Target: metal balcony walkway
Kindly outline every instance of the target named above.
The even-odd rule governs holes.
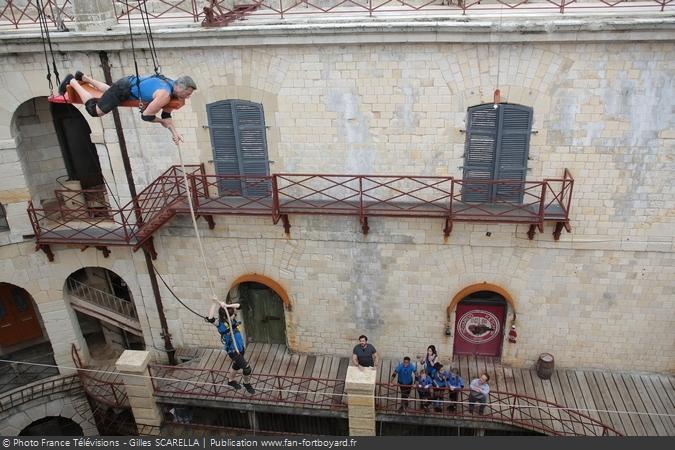
[[[571,232],[569,217],[574,181],[569,171],[565,169],[562,178],[533,181],[493,180],[459,180],[452,177],[388,175],[296,174],[275,174],[268,176],[230,176],[206,175],[203,165],[186,166],[186,173],[197,215],[206,219],[211,229],[215,226],[214,215],[236,215],[269,216],[275,224],[282,221],[286,234],[291,230],[290,215],[341,215],[358,217],[364,234],[369,232],[369,217],[435,218],[444,220],[443,233],[448,237],[455,222],[506,223],[529,225],[528,238],[533,239],[537,230],[543,233],[545,221],[555,223],[553,235],[557,241],[563,228]],[[55,208],[37,208],[30,202],[28,210],[38,249],[42,249],[53,260],[50,244],[73,244],[85,247],[93,246],[108,255],[108,246],[131,246],[136,250],[144,246],[151,254],[156,255],[152,241],[153,234],[177,214],[188,214],[189,210],[181,167],[173,166],[138,194],[136,204],[131,202],[119,209],[101,209],[101,199],[106,194],[78,191],[59,195],[68,197]],[[87,196],[97,198],[96,208],[90,208],[84,200]],[[485,198],[483,202],[467,201],[467,192],[474,198]],[[487,198],[488,192],[501,192],[500,196]]]
[[[128,332],[139,336],[143,336],[135,305],[131,302],[87,285],[72,278],[68,278],[67,283],[69,298],[71,306],[76,310],[82,313],[99,319],[112,324]]]
[[[675,378],[668,375],[572,369],[557,369],[549,381],[540,379],[535,370],[507,367],[494,358],[462,356],[452,362],[467,383],[483,370],[491,375],[490,401],[484,416],[472,415],[460,406],[458,412],[437,412],[432,408],[427,412],[413,407],[403,412],[398,411],[400,404],[398,387],[389,378],[398,360],[384,359],[379,366],[376,408],[378,420],[445,425],[450,421],[466,426],[502,429],[509,426],[527,429],[550,435],[596,435],[675,436]],[[177,357],[189,360],[178,366],[150,365],[156,399],[164,404],[308,414],[331,417],[346,417],[347,407],[344,401],[344,381],[349,361],[346,356],[291,354],[285,346],[253,343],[247,347],[247,357],[254,370],[252,381],[258,392],[253,396],[226,386],[226,376],[231,361],[221,349],[178,349]],[[129,407],[124,385],[113,367],[104,367],[102,373],[80,372],[81,382],[87,393],[96,399],[116,407]],[[78,367],[83,366],[73,348],[73,357]],[[460,395],[460,401],[465,401],[468,394],[464,390]],[[414,393],[410,400],[413,405],[418,401]]]

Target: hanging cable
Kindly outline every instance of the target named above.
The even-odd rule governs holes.
[[[203,316],[192,309],[184,303],[180,299],[169,286],[163,278],[159,271],[157,269],[153,263],[153,269],[167,289],[178,302],[191,312],[199,317],[203,319],[204,316]]]
[[[46,76],[49,86],[50,94],[53,94],[53,84],[51,78],[51,73],[47,51],[47,47],[44,28],[45,28],[43,21],[44,17],[44,12],[41,5],[41,0],[36,0],[36,4],[38,9],[38,20],[40,27],[41,38],[42,42],[45,61],[47,69],[47,76]]]
[[[153,36],[148,12],[147,7],[147,0],[138,0],[139,4],[139,10],[141,14],[141,17],[145,32],[146,38],[148,42],[148,46],[150,50],[151,56],[153,62],[155,75],[160,75],[160,68]]]
[[[192,201],[192,193],[188,182],[187,175],[183,160],[180,146],[176,143],[185,191],[189,207],[193,226],[197,240],[199,249],[212,296],[212,301],[218,303],[218,298],[215,291],[215,287],[211,277],[201,238]],[[240,353],[235,337],[233,329],[231,317],[229,312],[229,308],[225,307],[224,309],[229,326],[229,330],[236,353]]]
[[[131,44],[132,50],[132,56],[133,58],[136,77],[136,84],[139,103],[139,109],[142,113],[143,109],[143,102],[141,98],[140,78],[137,60],[135,51],[135,47],[133,33],[131,25],[130,15],[131,13],[130,9],[127,9],[127,15],[129,30]]]
[[[51,73],[49,65],[49,59],[47,53],[47,44],[49,47],[49,52],[51,56],[53,70],[56,80],[56,84],[59,85],[60,81],[59,75],[55,60],[53,48],[50,37],[48,24],[46,15],[45,14],[43,4],[41,0],[36,0],[36,4],[38,11],[38,19],[40,27],[41,36],[47,69],[47,78],[50,90],[50,93],[53,93],[53,84],[51,78]]]

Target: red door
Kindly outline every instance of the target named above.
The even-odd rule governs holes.
[[[42,331],[39,323],[31,300],[28,293],[24,290],[16,286],[5,283],[0,283],[0,345],[5,346],[13,345],[25,341],[42,336]]]
[[[462,354],[488,356],[500,356],[503,336],[506,308],[504,304],[496,304],[474,303],[462,301],[457,305],[454,344],[454,354]]]

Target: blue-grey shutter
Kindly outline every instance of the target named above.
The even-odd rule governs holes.
[[[525,181],[527,173],[527,168],[529,144],[532,122],[532,108],[518,105],[503,104],[499,106],[499,127],[497,151],[495,165],[495,179]],[[508,184],[497,185],[494,199],[498,201],[522,203],[524,183]]]
[[[207,105],[207,112],[213,149],[215,172],[219,175],[235,175],[239,176],[254,175],[264,176],[268,174],[268,162],[264,116],[262,105],[240,100],[224,100]],[[262,196],[269,195],[270,187],[268,182],[229,180],[220,180],[219,185],[220,195],[231,196]]]
[[[498,118],[498,111],[494,109],[492,105],[480,105],[468,109],[467,131],[463,177],[465,183],[462,189],[462,200],[466,202],[488,202],[491,196],[489,183],[480,183],[480,180],[489,180],[494,179],[494,164],[496,151]]]
[[[239,147],[240,165],[242,175],[255,175],[260,176],[268,175],[269,162],[266,141],[266,133],[263,108],[260,104],[237,100],[233,102],[235,119],[238,126],[237,130]],[[271,189],[268,181],[252,180],[245,187],[248,196],[262,196],[269,195]]]
[[[207,105],[207,113],[213,153],[214,168],[217,175],[240,175],[239,159],[235,134],[234,117],[232,109],[231,101],[226,100],[213,103]],[[239,180],[219,180],[218,186],[220,195],[227,196],[241,196],[241,184]]]

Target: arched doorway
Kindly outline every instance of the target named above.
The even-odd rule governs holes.
[[[238,294],[248,343],[249,342],[287,345],[284,304],[280,296],[271,288],[261,283],[248,281],[238,284]]]
[[[455,312],[454,355],[474,355],[498,357],[501,353],[507,309],[507,301],[501,294],[487,290],[480,290],[466,295],[457,303]]]
[[[31,297],[29,293],[23,289],[15,285],[7,283],[0,283],[0,348],[5,348],[17,345],[43,337],[42,329]]]
[[[19,434],[19,436],[84,436],[84,434],[81,426],[71,419],[60,416],[48,416],[33,422],[22,430]]]
[[[128,285],[119,275],[103,267],[85,267],[71,274],[66,280],[64,290],[70,305],[76,313],[77,320],[91,356],[97,360],[108,360],[118,357],[125,349],[136,350],[145,350],[145,345],[137,311]]]
[[[36,97],[21,104],[14,113],[12,120],[12,131],[17,141],[17,151],[33,202],[45,206],[58,204],[56,191],[67,189],[101,189],[105,186],[95,146],[90,139],[91,130],[85,118],[74,105],[49,103],[46,97]],[[99,207],[102,200],[100,195],[89,191],[85,200],[95,207]]]

